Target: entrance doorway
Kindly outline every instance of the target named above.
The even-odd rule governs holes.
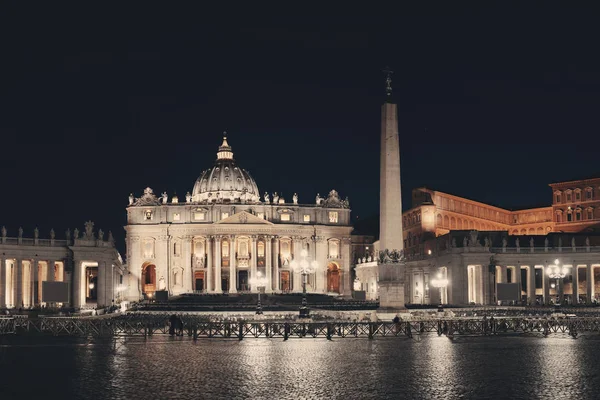
[[[236,289],[239,291],[247,291],[249,290],[248,281],[248,271],[246,270],[239,270],[238,272],[238,276],[237,283],[238,281],[238,286]]]
[[[145,297],[149,298],[153,297],[156,290],[156,268],[154,264],[145,264],[142,269],[142,291]]]
[[[290,272],[288,271],[281,271],[280,275],[280,279],[281,291],[284,292],[289,292],[291,287],[290,276]]]
[[[340,271],[339,266],[335,263],[330,263],[327,268],[327,292],[338,293],[340,292]]]
[[[194,275],[195,283],[195,291],[200,292],[204,291],[204,271],[195,271]]]
[[[227,292],[229,288],[229,279],[226,277],[222,277],[221,280],[221,288],[222,292],[227,293]]]

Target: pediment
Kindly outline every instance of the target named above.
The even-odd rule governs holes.
[[[242,224],[269,225],[273,225],[272,223],[266,220],[245,211],[240,212],[219,221],[214,224]]]

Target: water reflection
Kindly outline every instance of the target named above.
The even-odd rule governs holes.
[[[220,339],[194,341],[188,337],[178,338],[155,336],[147,340],[130,338],[113,341],[81,341],[57,338],[40,339],[36,344],[15,343],[0,348],[0,375],[6,384],[0,384],[0,399],[45,397],[52,398],[135,399],[160,398],[197,399],[259,399],[263,398],[294,399],[304,398],[357,399],[409,398],[414,399],[525,399],[548,398],[574,399],[593,398],[600,386],[596,365],[600,352],[598,341],[584,339],[527,337],[500,338],[494,337],[450,339],[427,334],[421,341],[402,338],[373,340],[357,339],[292,339],[288,341],[263,339],[237,341]],[[34,376],[36,385],[30,384]]]

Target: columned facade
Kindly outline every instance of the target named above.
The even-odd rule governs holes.
[[[128,219],[126,241],[130,279],[127,295],[131,301],[155,296],[157,291],[165,291],[169,295],[192,293],[234,294],[244,292],[288,293],[302,291],[302,275],[291,268],[291,262],[299,256],[303,248],[309,249],[309,261],[316,260],[320,268],[307,278],[307,291],[334,295],[351,296],[350,270],[351,264],[350,247],[351,219],[348,199],[342,199],[334,189],[325,198],[317,194],[313,203],[300,203],[297,193],[287,200],[276,192],[260,196],[256,184],[248,172],[240,168],[233,159],[233,151],[224,137],[213,167],[202,172],[192,189],[181,202],[177,196],[169,197],[165,192],[159,197],[148,187],[139,199],[131,195],[127,209]],[[250,284],[259,271],[267,280],[265,287],[257,287]],[[327,277],[334,276],[335,285],[328,287]]]
[[[405,304],[437,304],[440,300],[439,290],[431,285],[431,279],[439,274],[449,279],[448,286],[442,289],[442,300],[445,304],[462,305],[534,305],[567,304],[597,304],[600,300],[596,293],[600,293],[600,237],[588,237],[584,233],[568,238],[574,238],[574,246],[567,248],[553,244],[562,242],[559,236],[564,236],[565,243],[568,236],[554,233],[542,238],[537,247],[535,242],[527,248],[521,247],[515,239],[497,232],[457,231],[434,239],[428,243],[439,250],[427,256],[406,259],[404,276]],[[374,290],[369,291],[376,269],[376,264],[363,258],[356,264],[357,280],[354,284],[367,291],[367,298],[376,299],[380,295]],[[510,300],[499,298],[498,284],[513,284],[517,294]],[[562,279],[551,279],[547,269],[555,265],[566,268],[566,276]]]
[[[37,228],[33,238],[24,238],[20,229],[18,238],[8,237],[6,230],[2,229],[0,268],[0,309],[29,309],[39,307],[53,307],[68,306],[76,308],[93,308],[117,305],[121,299],[127,283],[123,278],[124,268],[120,255],[115,249],[111,233],[108,240],[104,239],[102,231],[94,232],[92,222],[87,222],[82,236],[76,228],[73,235],[68,231],[64,240],[55,239],[53,230],[48,240],[39,238]]]

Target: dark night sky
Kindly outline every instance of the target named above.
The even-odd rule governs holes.
[[[86,9],[1,6],[2,53],[0,91],[1,174],[2,205],[0,221],[14,237],[20,225],[30,237],[36,225],[44,238],[52,226],[60,239],[66,227],[81,229],[88,218],[105,231],[113,230],[122,250],[128,193],[140,196],[145,187],[182,195],[191,188],[202,170],[212,166],[223,130],[227,130],[238,163],[253,174],[261,192],[299,193],[300,202],[312,202],[317,191],[324,195],[333,187],[350,199],[354,217],[364,218],[378,213],[380,108],[384,90],[383,68],[387,63],[394,69],[393,86],[399,109],[404,208],[409,208],[411,189],[424,186],[507,208],[547,205],[552,200],[548,182],[598,176],[598,113],[600,90],[597,23],[592,9],[533,8],[480,6],[461,9],[430,4],[422,9],[281,9],[237,8],[231,3],[227,9],[153,7],[126,2],[117,9]]]

